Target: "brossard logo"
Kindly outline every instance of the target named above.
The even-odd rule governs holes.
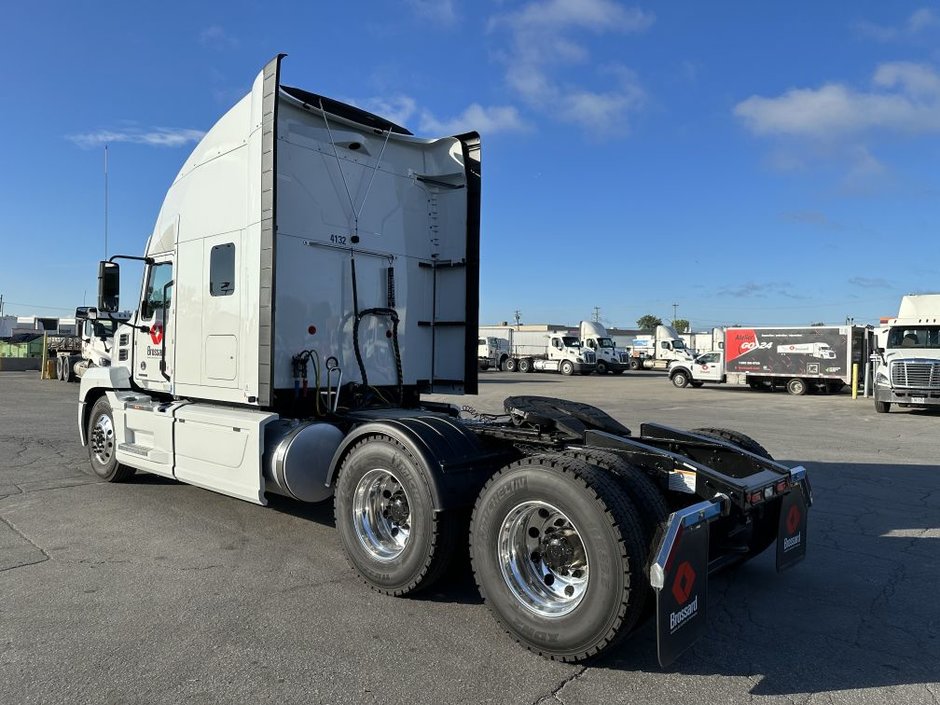
[[[149,334],[151,340],[155,346],[160,346],[164,336],[163,324],[156,322],[150,327]],[[152,347],[148,345],[147,348],[147,357],[161,357],[163,352],[161,347]]]
[[[798,506],[792,505],[789,510],[786,519],[786,527],[789,537],[784,537],[783,546],[783,551],[786,552],[800,545],[801,541],[801,533],[795,533],[799,527],[802,517]]]
[[[677,611],[671,612],[669,617],[670,633],[674,633],[698,613],[698,595],[689,601],[695,584],[696,574],[688,560],[679,565],[671,590],[673,596],[681,607]]]

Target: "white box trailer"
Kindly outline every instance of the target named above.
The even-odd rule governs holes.
[[[281,82],[281,55],[256,77],[251,90],[205,134],[170,187],[142,256],[115,255],[100,265],[98,307],[88,318],[108,318],[119,309],[120,258],[143,260],[144,280],[136,312],[116,329],[110,366],[89,368],[81,380],[76,420],[94,474],[105,481],[131,481],[136,470],[154,473],[262,505],[272,493],[300,502],[333,501],[339,541],[353,570],[373,589],[395,597],[426,589],[443,575],[458,543],[468,544],[478,586],[494,616],[518,642],[547,657],[576,662],[609,650],[655,610],[660,663],[668,664],[705,632],[708,571],[741,562],[776,544],[778,569],[803,559],[810,491],[804,468],[782,466],[751,438],[711,427],[687,431],[645,422],[635,433],[597,408],[559,398],[507,397],[502,414],[486,414],[422,399],[423,392],[475,393],[477,372],[481,149],[476,133],[425,140],[374,114]]]

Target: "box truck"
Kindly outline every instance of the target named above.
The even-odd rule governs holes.
[[[888,320],[884,335],[880,338],[876,355],[872,357],[874,364],[874,402],[877,413],[888,413],[892,404],[904,407],[926,408],[940,406],[940,294],[905,295],[901,301],[898,317]]]
[[[676,387],[701,386],[704,382],[725,383],[747,385],[754,389],[769,389],[784,387],[792,394],[801,395],[811,391],[838,392],[852,380],[853,365],[863,366],[873,348],[873,333],[871,327],[853,326],[816,326],[812,327],[725,328],[723,349],[698,356],[691,361],[674,361],[669,368],[669,378]]]
[[[812,498],[805,468],[777,463],[759,443],[737,432],[705,427],[688,431],[648,422],[635,432],[597,408],[555,397],[507,397],[501,414],[488,414],[422,398],[428,392],[476,393],[477,377],[481,148],[476,132],[429,140],[353,106],[281,83],[281,54],[264,67],[247,94],[207,132],[172,182],[142,255],[116,255],[99,264],[98,307],[88,318],[106,318],[119,309],[120,259],[143,260],[143,286],[131,319],[117,326],[111,365],[89,368],[80,381],[77,427],[94,475],[107,482],[131,481],[137,470],[161,475],[260,505],[276,494],[302,504],[332,501],[340,544],[352,568],[370,588],[391,596],[409,595],[432,586],[465,544],[484,603],[514,640],[545,657],[580,662],[619,645],[649,615],[656,615],[658,660],[667,665],[706,631],[708,572],[743,562],[776,544],[777,568],[786,569],[805,556],[807,517]],[[573,352],[580,347],[552,334]]]

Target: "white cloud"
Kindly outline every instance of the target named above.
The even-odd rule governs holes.
[[[453,0],[406,0],[407,4],[420,19],[424,19],[441,26],[448,27],[455,25],[458,19]]]
[[[132,128],[121,130],[100,130],[92,132],[70,135],[65,137],[81,148],[93,148],[107,144],[120,143],[129,143],[160,147],[179,147],[191,143],[197,142],[205,135],[204,131],[185,128],[166,128],[158,127],[147,130]]]
[[[239,42],[235,37],[227,33],[223,27],[217,25],[213,25],[201,31],[199,37],[199,42],[204,46],[217,50],[233,49],[238,46]]]
[[[514,106],[501,106],[485,107],[474,103],[467,107],[460,115],[448,120],[440,120],[436,118],[428,111],[423,112],[421,117],[420,128],[423,133],[436,134],[457,134],[471,130],[474,130],[487,135],[499,132],[517,132],[529,129]]]
[[[897,26],[889,26],[881,25],[868,21],[860,21],[855,23],[854,27],[859,36],[884,43],[912,39],[932,28],[940,26],[940,18],[930,7],[923,7],[912,13],[903,25]]]
[[[532,108],[567,123],[579,125],[594,134],[628,131],[628,117],[644,105],[645,94],[636,75],[624,66],[602,66],[591,74],[565,80],[560,74],[565,66],[589,66],[598,63],[585,46],[577,41],[577,33],[636,33],[645,31],[656,21],[653,14],[634,7],[630,8],[612,0],[532,0],[517,10],[497,15],[490,20],[490,31],[508,30],[511,35],[511,46],[504,56],[507,84]],[[586,84],[603,81],[605,89],[597,90]]]
[[[840,83],[830,83],[817,88],[792,89],[777,97],[751,96],[734,107],[734,114],[754,133],[760,135],[786,135],[825,140],[843,140],[847,137],[878,129],[919,134],[940,131],[940,75],[932,67],[903,62],[881,64],[873,76],[871,90],[858,90]]]

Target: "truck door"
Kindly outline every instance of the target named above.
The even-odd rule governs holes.
[[[172,321],[170,316],[173,287],[173,263],[167,256],[164,260],[159,259],[147,267],[138,321],[140,329],[134,331],[135,338],[134,377],[144,388],[165,391],[169,389],[169,382],[167,378],[171,376],[172,348],[169,343],[172,339]]]
[[[720,352],[712,352],[700,356],[692,363],[693,367],[693,379],[700,381],[721,381],[723,372],[722,368]]]

